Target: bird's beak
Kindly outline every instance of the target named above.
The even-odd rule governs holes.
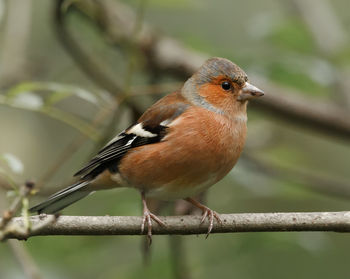
[[[264,92],[258,88],[247,82],[246,82],[244,86],[241,90],[241,94],[239,95],[237,99],[242,102],[253,98],[260,97],[264,95]]]

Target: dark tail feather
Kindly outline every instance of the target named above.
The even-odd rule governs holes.
[[[76,183],[54,194],[45,201],[31,208],[29,212],[38,212],[39,214],[43,213],[52,214],[57,212],[85,197],[91,193],[91,191],[84,190],[84,187],[90,183],[90,181],[81,181]]]

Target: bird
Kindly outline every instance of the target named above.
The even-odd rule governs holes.
[[[79,177],[78,182],[52,195],[45,201],[31,208],[31,212],[51,214],[58,212],[75,202],[98,190],[122,187],[131,187],[136,189],[140,192],[143,206],[143,214],[140,233],[144,233],[146,225],[148,238],[152,241],[152,220],[163,226],[167,225],[148,209],[146,197],[169,201],[184,199],[200,209],[202,213],[201,224],[207,219],[209,220],[207,237],[213,228],[214,219],[221,224],[220,216],[213,210],[197,201],[193,197],[206,190],[224,177],[234,166],[239,158],[245,144],[247,129],[247,104],[249,100],[263,96],[264,92],[249,82],[246,74],[239,66],[225,58],[214,57],[207,60],[183,85],[180,89],[167,95],[148,108],[136,122],[118,134],[111,140],[82,168],[74,175]]]

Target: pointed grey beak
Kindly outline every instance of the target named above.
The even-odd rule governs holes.
[[[247,82],[246,82],[244,86],[241,91],[241,93],[238,97],[237,99],[242,102],[253,98],[260,97],[264,95],[264,92],[258,88]]]

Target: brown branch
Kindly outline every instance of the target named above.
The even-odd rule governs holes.
[[[255,213],[233,214],[224,214],[220,215],[223,222],[222,225],[215,223],[213,228],[212,233],[262,232],[310,231],[350,232],[350,211],[342,212],[309,212],[287,213]],[[32,216],[30,219],[34,227],[38,227],[43,222],[46,224],[40,230],[32,231],[25,239],[32,236],[57,235],[140,235],[141,217],[131,216],[61,216],[56,222],[47,224],[47,219],[51,218],[52,214],[47,216]],[[165,228],[155,223],[152,230],[154,235],[178,235],[207,234],[208,221],[199,226],[201,216],[188,215],[182,216],[159,217],[166,224]],[[15,231],[7,233],[7,238],[23,239],[23,235]],[[12,218],[12,223],[18,226],[23,225],[23,217]]]

